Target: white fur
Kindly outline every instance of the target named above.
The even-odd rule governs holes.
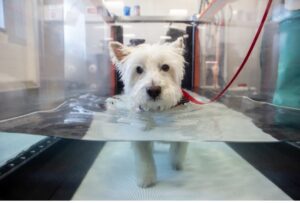
[[[154,45],[145,44],[135,47],[127,47],[117,42],[110,42],[110,50],[113,63],[117,66],[117,68],[121,75],[121,79],[124,84],[124,94],[129,108],[133,110],[154,111],[161,111],[175,107],[182,97],[181,84],[184,74],[184,62],[183,51],[184,49],[183,38],[178,38],[175,42],[166,44],[152,44]],[[140,187],[147,187],[155,184],[156,178],[156,171],[152,151],[152,142],[133,142],[133,146],[135,153],[135,159],[137,175],[137,182]],[[179,170],[183,168],[183,162],[187,147],[186,143],[177,142],[175,143],[171,143],[170,152],[171,163],[174,169]],[[157,99],[152,99],[147,93],[147,89],[153,86],[157,86],[161,87],[161,93]],[[108,101],[109,106],[119,102],[111,98]],[[164,71],[161,67],[166,63],[169,67],[169,71]],[[139,65],[143,70],[142,74],[137,73],[136,69]]]

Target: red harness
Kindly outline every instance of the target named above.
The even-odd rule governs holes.
[[[222,91],[219,93],[208,102],[206,103],[199,101],[190,95],[189,93],[182,89],[182,93],[183,95],[187,100],[196,104],[201,104],[199,105],[210,103],[216,101],[221,98],[238,76],[244,67],[247,62],[260,35],[263,28],[269,12],[272,2],[272,0],[268,0],[268,2],[262,18],[258,29],[247,53],[244,59],[236,72],[232,78]]]

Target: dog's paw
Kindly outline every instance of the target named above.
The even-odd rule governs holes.
[[[121,108],[119,107],[123,105],[122,104],[123,100],[118,96],[113,96],[115,97],[110,97],[106,99],[105,103],[105,107],[109,110],[115,110],[119,108]]]
[[[107,98],[105,102],[107,106],[108,105],[116,105],[117,101],[118,103],[118,98],[114,97],[111,97]]]
[[[170,151],[171,165],[174,170],[182,170],[184,165],[185,155],[187,151],[187,143],[179,142],[175,143],[171,143]]]
[[[179,171],[183,169],[183,164],[181,163],[172,163],[172,168],[177,171]]]
[[[155,185],[156,181],[156,178],[151,176],[148,176],[140,179],[138,179],[137,183],[139,187],[143,188],[147,188]]]

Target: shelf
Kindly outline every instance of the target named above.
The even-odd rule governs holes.
[[[115,16],[114,18],[114,22],[121,23],[139,23],[143,22],[150,23],[182,23],[189,24],[193,23],[200,24],[207,23],[207,22],[200,20],[196,20],[192,17],[171,16],[131,16],[127,17],[121,16]]]

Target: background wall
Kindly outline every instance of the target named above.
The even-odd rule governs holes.
[[[199,1],[193,0],[155,0],[151,1],[147,0],[126,0],[122,1],[108,0],[104,0],[105,4],[111,12],[119,16],[123,16],[123,6],[131,6],[131,13],[134,6],[139,4],[142,16],[168,16],[171,9],[183,9],[187,11],[186,16],[189,17],[198,12],[199,6]],[[147,39],[146,40],[147,43],[155,43],[161,41],[161,36],[165,35],[167,31],[169,26],[177,27],[184,30],[186,25],[182,24],[174,24],[170,25],[167,23],[132,23],[130,24],[125,24],[124,29],[124,39],[126,44],[128,44],[131,37]],[[114,2],[120,2],[118,3],[112,3]]]
[[[152,1],[146,0],[104,0],[104,3],[112,13],[114,13],[117,15],[122,16],[123,14],[123,6],[130,6],[131,8],[136,5],[140,5],[141,13],[141,15],[148,16],[164,16],[169,15],[169,10],[172,9],[186,9],[187,11],[187,15],[190,16],[193,14],[198,12],[200,0],[150,0]]]
[[[28,86],[39,86],[39,80],[63,81],[67,79],[83,82],[94,87],[98,81],[97,77],[108,78],[108,73],[106,69],[109,65],[109,61],[103,58],[108,58],[105,47],[110,34],[105,24],[99,19],[92,19],[90,23],[87,17],[78,28],[65,22],[62,16],[53,21],[48,21],[46,12],[41,17],[39,25],[36,12],[44,8],[37,7],[36,2],[43,2],[45,7],[50,8],[46,11],[58,8],[48,6],[58,5],[62,8],[68,4],[73,8],[83,8],[75,15],[80,19],[87,7],[98,6],[102,4],[102,0],[51,0],[29,1],[7,0],[3,2],[6,10],[5,16],[7,27],[5,32],[0,31],[0,91]],[[225,18],[228,20],[224,28],[225,38],[221,43],[225,44],[225,50],[224,81],[229,80],[244,57],[256,30],[263,11],[265,7],[266,1],[252,0],[238,0],[225,7]],[[118,15],[123,15],[123,6],[127,5],[132,7],[137,4],[141,6],[141,14],[147,16],[168,16],[170,9],[185,9],[188,17],[198,12],[200,0],[128,0],[105,0],[104,2],[112,12]],[[148,43],[154,43],[162,40],[170,26],[185,30],[185,24],[152,23],[123,23],[125,44],[128,44],[131,38],[143,38]],[[259,91],[261,82],[261,69],[260,65],[261,43],[260,38],[243,72],[239,77],[234,85],[245,83]],[[43,39],[38,39],[37,26],[44,32],[39,34]],[[206,32],[205,26],[200,26],[200,35]],[[207,43],[205,36],[200,42],[201,46]],[[207,50],[202,49],[202,55],[208,55]],[[95,66],[101,75],[93,71]],[[90,75],[95,76],[92,85]],[[101,89],[108,89],[106,85],[101,85]],[[38,47],[45,53],[40,53]],[[102,83],[108,84],[106,80]],[[72,26],[77,28],[72,30]],[[10,85],[13,83],[18,85]]]
[[[204,62],[206,56],[210,56],[212,57],[205,60],[216,61],[216,43],[220,44],[219,48],[224,45],[224,51],[220,54],[224,54],[224,64],[222,72],[224,82],[226,85],[242,62],[254,38],[266,6],[267,0],[259,1],[255,0],[251,1],[245,0],[238,0],[227,4],[222,11],[224,15],[224,26],[209,25],[200,26],[201,45],[202,65],[202,76],[201,74],[202,83],[200,84],[207,86],[207,88],[217,88],[214,86],[209,87],[207,84],[207,77],[208,69],[212,68]],[[236,91],[247,92],[249,90],[254,94],[260,94],[262,76],[261,73],[262,70],[261,63],[262,36],[264,35],[264,30],[263,30],[256,44],[244,69],[231,87],[231,91]],[[212,34],[215,33],[220,33],[220,30],[223,35],[217,43],[218,34]],[[216,16],[220,19],[220,11]]]
[[[38,70],[39,62],[38,64],[37,33],[37,23],[36,14],[37,10],[34,1],[23,1],[12,0],[8,1],[4,1],[4,10],[5,24],[6,26],[4,31],[0,31],[0,90],[7,90],[10,88],[14,89],[23,88],[24,86],[33,86],[38,85]],[[6,84],[10,83],[9,87]]]
[[[233,75],[234,74],[244,58],[252,42],[262,16],[264,9],[266,5],[266,1],[254,1],[240,0],[242,1],[237,1],[231,4],[232,14],[232,21],[226,25],[226,39],[225,37],[227,59],[226,68],[227,72],[226,77],[226,81],[230,80]],[[262,32],[260,37],[247,63],[245,68],[236,81],[232,86],[236,86],[239,84],[247,84],[248,87],[251,87],[257,89],[254,91],[259,91],[260,87],[261,73],[260,61],[261,43]]]

